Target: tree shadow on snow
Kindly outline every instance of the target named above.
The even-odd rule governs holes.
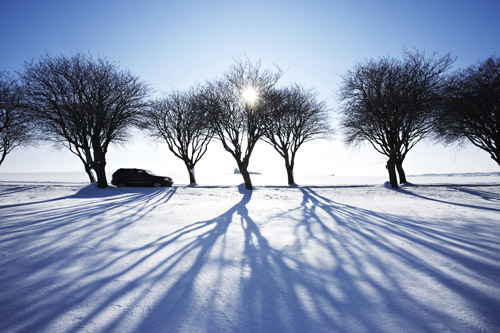
[[[14,288],[19,292],[6,298],[1,291],[0,304],[0,331],[8,331],[21,323],[22,331],[39,331],[72,309],[82,305],[93,295],[97,294],[106,283],[114,279],[113,274],[102,281],[85,282],[94,275],[106,270],[113,263],[105,261],[93,267],[80,267],[74,271],[75,263],[93,256],[106,258],[107,255],[94,250],[104,243],[111,242],[120,233],[138,223],[160,205],[168,202],[176,192],[176,188],[149,189],[122,191],[121,196],[111,195],[91,196],[88,188],[84,188],[85,196],[80,192],[70,196],[27,204],[9,205],[10,209],[2,212],[3,221],[0,225],[0,253],[9,253],[13,255],[0,257],[1,267],[9,267],[0,274],[0,284],[5,291]],[[42,241],[45,235],[49,236],[55,232],[61,241],[48,244]],[[43,203],[61,200],[61,206],[43,206]],[[95,200],[81,202],[80,198],[95,198]],[[27,205],[33,205],[32,210],[25,209]],[[29,299],[30,304],[24,304],[25,299]],[[71,198],[76,200],[63,201]]]
[[[454,202],[446,200],[425,196],[417,193],[411,190],[412,186],[408,187],[395,189],[390,188],[390,189],[406,195],[412,196],[418,198],[445,204],[468,208],[485,210],[489,211],[500,212],[500,208],[491,208],[491,207],[466,204],[459,202]],[[471,195],[477,196],[484,200],[489,201],[500,201],[500,195],[496,193],[483,190],[474,189],[470,189],[465,186],[449,186],[449,188],[458,191]],[[435,185],[417,185],[414,187],[438,187]]]
[[[497,253],[499,246],[486,231],[457,233],[447,225],[424,223],[402,215],[391,215],[336,202],[309,188],[289,189],[300,192],[302,202],[293,208],[271,216],[270,221],[256,220],[254,213],[270,208],[251,205],[253,193],[240,186],[241,199],[216,217],[187,224],[138,246],[109,247],[109,259],[98,265],[74,272],[60,282],[52,275],[30,281],[27,273],[62,272],[68,264],[89,255],[90,248],[61,255],[67,248],[44,249],[29,243],[30,237],[12,226],[1,231],[9,234],[9,245],[30,246],[31,260],[41,267],[23,270],[10,262],[11,272],[4,274],[0,283],[7,288],[11,285],[24,287],[14,299],[2,300],[10,308],[0,305],[0,312],[7,320],[0,324],[0,330],[9,330],[11,323],[24,322],[23,331],[47,328],[54,321],[83,306],[88,306],[66,331],[75,332],[92,328],[103,313],[109,313],[103,331],[121,331],[129,318],[137,318],[132,327],[138,332],[179,332],[191,330],[202,332],[264,332],[399,331],[472,330],[477,329],[449,312],[450,307],[439,307],[465,298],[478,317],[490,320],[491,327],[500,327],[500,320],[493,317],[500,304],[498,297],[483,293],[476,285],[497,284],[500,270]],[[122,230],[136,223],[158,206],[171,198],[176,189],[132,195],[115,201],[104,199],[101,206],[52,208],[37,215],[37,221],[26,222],[22,231],[36,234],[60,230],[63,237],[76,237],[72,241],[96,247],[103,242],[111,241]],[[265,225],[285,220],[292,232],[285,246],[275,241],[285,235],[266,233]],[[124,216],[115,224],[102,223],[104,209]],[[39,296],[29,297],[36,304],[25,309],[21,301],[26,294],[44,290]],[[85,231],[80,234],[71,228],[72,223],[65,219],[69,216]],[[434,290],[439,298],[427,299],[429,293],[421,294],[420,289]],[[436,258],[447,266],[438,266],[428,258]],[[43,260],[54,266],[47,269]],[[458,275],[466,275],[468,279],[458,279]],[[442,294],[451,299],[441,301]],[[24,238],[16,244],[17,236]],[[61,263],[53,258],[64,258]]]
[[[76,193],[64,196],[49,199],[12,204],[0,205],[0,209],[8,209],[18,207],[30,206],[58,201],[62,201],[66,199],[112,199],[119,196],[129,196],[132,201],[135,197],[140,200],[143,196],[160,194],[166,190],[166,188],[132,187],[120,188],[112,186],[102,189],[98,188],[96,184],[89,184],[79,189]],[[36,185],[34,186],[22,186],[15,188],[10,188],[6,191],[0,191],[0,197],[31,190],[42,190],[50,188],[52,186]],[[172,190],[175,191],[175,186]]]
[[[497,193],[485,190],[481,190],[477,188],[478,187],[471,189],[473,188],[461,187],[454,186],[450,188],[452,188],[458,191],[475,196],[476,196],[484,200],[494,202],[500,202],[500,193]]]
[[[140,332],[162,330],[175,332],[191,330],[206,332],[238,331],[243,332],[367,331],[378,332],[393,330],[431,331],[437,328],[454,330],[475,329],[449,313],[449,307],[441,308],[439,300],[427,300],[419,291],[423,288],[452,289],[452,297],[466,298],[474,310],[487,317],[491,310],[499,307],[499,300],[492,295],[486,295],[476,288],[475,282],[486,278],[493,282],[500,270],[498,266],[475,258],[495,260],[498,244],[488,247],[488,239],[482,240],[478,234],[457,235],[443,227],[423,224],[413,219],[381,213],[334,202],[308,188],[300,188],[304,200],[288,217],[296,216],[294,241],[282,249],[273,247],[262,231],[263,221],[255,221],[248,210],[253,192],[240,188],[241,200],[215,218],[190,224],[162,237],[138,250],[147,250],[148,255],[139,257],[142,262],[162,253],[170,253],[159,264],[134,281],[139,285],[146,283],[150,291],[163,284],[169,285],[144,314],[136,330]],[[122,297],[127,289],[117,292],[93,312],[95,316]],[[130,313],[124,312],[107,326],[105,330],[117,330]],[[242,234],[242,258],[237,255],[238,249],[230,238],[238,229]],[[427,256],[441,258],[450,267],[440,267],[429,263]],[[458,278],[455,271],[469,275],[470,283]],[[183,244],[173,252],[165,250],[177,244]],[[85,320],[91,323],[92,316]]]
[[[335,202],[308,188],[300,188],[304,200],[298,207],[273,218],[287,217],[285,221],[294,221],[295,238],[284,248],[273,247],[262,231],[263,221],[255,221],[249,212],[252,192],[240,188],[242,199],[221,215],[209,220],[197,222],[183,228],[154,244],[158,251],[174,242],[195,232],[188,242],[156,268],[157,282],[170,278],[177,267],[190,258],[191,265],[173,283],[141,321],[137,331],[151,331],[159,327],[168,331],[184,331],[194,327],[203,332],[237,331],[244,332],[302,332],[361,331],[382,332],[388,329],[402,331],[432,331],[436,329],[460,330],[477,329],[449,312],[450,307],[441,308],[440,300],[427,300],[429,293],[421,294],[421,288],[435,289],[438,295],[442,287],[452,289],[451,297],[466,298],[472,309],[498,326],[500,320],[492,319],[491,310],[500,307],[500,300],[493,295],[487,295],[477,288],[477,281],[494,283],[500,271],[499,265],[494,265],[499,244],[490,244],[491,236],[467,232],[456,234],[445,226],[427,225],[411,218],[381,213]],[[241,230],[243,234],[243,258],[233,257],[236,250],[227,239],[229,231]],[[449,266],[443,267],[433,264],[428,258],[439,258]],[[226,283],[228,276],[234,280],[236,275],[237,284]],[[199,279],[208,275],[211,280],[204,283]],[[468,276],[466,280],[459,278],[462,273]]]
[[[435,300],[425,299],[419,290],[434,289],[438,295],[442,289],[451,289],[453,294],[444,296],[467,300],[471,310],[493,322],[492,327],[498,327],[500,320],[491,315],[493,309],[500,309],[500,300],[493,295],[486,294],[478,288],[479,281],[484,285],[496,284],[500,268],[497,255],[500,244],[487,230],[478,230],[471,232],[467,229],[457,233],[461,229],[446,223],[428,224],[407,216],[382,213],[332,201],[309,188],[301,188],[304,200],[301,206],[303,217],[296,226],[297,239],[305,238],[314,243],[319,243],[335,257],[338,263],[331,273],[334,278],[338,293],[344,295],[341,302],[336,305],[337,317],[346,323],[350,322],[367,331],[385,331],[388,327],[402,331],[432,331],[437,329],[454,330],[474,330],[479,327],[469,326],[458,316],[450,316],[449,310],[454,304],[441,308]],[[442,267],[433,262],[434,257],[446,265]],[[437,200],[450,205],[456,203]],[[479,207],[464,205],[462,206],[483,209]],[[332,219],[335,224],[325,222]]]
[[[14,187],[11,185],[0,185],[0,197],[6,196],[14,194],[31,190],[37,187],[35,186],[22,186]]]
[[[195,231],[209,229],[197,234],[177,252],[165,259],[157,278],[158,282],[166,279],[185,259],[193,256],[189,268],[175,280],[175,282],[143,319],[137,331],[153,331],[158,328],[170,332],[185,331],[194,327],[203,332],[290,332],[321,331],[325,328],[335,327],[334,321],[320,309],[307,309],[303,302],[302,295],[304,293],[316,300],[310,304],[314,307],[316,302],[329,304],[332,300],[320,274],[314,270],[300,267],[301,261],[270,246],[267,239],[262,235],[260,227],[251,217],[247,206],[251,200],[253,192],[240,187],[241,200],[221,215],[209,220],[194,223],[179,230],[156,243],[155,247],[162,248]],[[236,254],[237,250],[226,239],[230,227],[234,233],[236,228],[243,232],[242,259]],[[210,282],[200,283],[207,288],[200,291],[199,280],[203,272],[213,278]],[[236,279],[236,284],[226,284],[226,276],[230,279]],[[117,318],[115,322],[119,323],[121,319]]]

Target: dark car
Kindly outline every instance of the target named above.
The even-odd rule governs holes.
[[[152,186],[156,187],[163,186],[172,186],[173,180],[169,177],[160,176],[156,175],[150,171],[141,169],[129,168],[120,168],[112,175],[112,179],[111,183],[116,186],[122,187],[123,186]]]

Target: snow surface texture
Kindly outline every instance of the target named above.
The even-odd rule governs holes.
[[[259,187],[252,191],[237,187],[110,188],[101,191],[93,186],[26,184],[0,184],[0,332],[384,332],[500,332],[500,186],[408,186],[396,191],[385,186],[345,187]]]

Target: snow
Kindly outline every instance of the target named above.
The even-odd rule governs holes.
[[[257,186],[254,191],[245,190],[243,186],[175,186],[171,188],[110,188],[103,190],[86,184],[2,181],[0,188],[0,332],[403,332],[500,332],[500,185],[492,184],[407,185],[396,191],[382,183],[368,186]]]
[[[69,183],[73,184],[78,183],[83,184],[89,181],[87,174],[84,172],[34,172],[0,173],[0,183],[12,182],[21,183]],[[420,184],[488,184],[495,183],[500,184],[500,173],[482,173],[474,174],[471,173],[467,174],[429,175],[412,175],[406,176],[409,182]],[[379,176],[355,176],[311,175],[294,173],[295,181],[299,184],[317,186],[354,185],[376,185],[384,183],[388,179],[387,175]],[[242,178],[237,168],[238,174],[230,173],[216,173],[196,172],[196,179],[198,184],[202,186],[209,186],[232,185],[236,186],[242,182]],[[288,181],[285,170],[280,173],[267,173],[251,172],[251,177],[253,185],[262,186],[274,185],[279,186],[288,186]],[[172,177],[175,185],[186,185],[190,184],[188,171],[178,172],[173,172],[166,170],[151,170],[156,174]],[[113,171],[107,173],[107,180],[111,180]]]

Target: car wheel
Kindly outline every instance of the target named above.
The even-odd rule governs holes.
[[[118,187],[125,187],[126,186],[125,182],[121,181],[118,183]]]
[[[161,183],[157,181],[158,182],[155,182],[151,185],[154,187],[161,187]]]

